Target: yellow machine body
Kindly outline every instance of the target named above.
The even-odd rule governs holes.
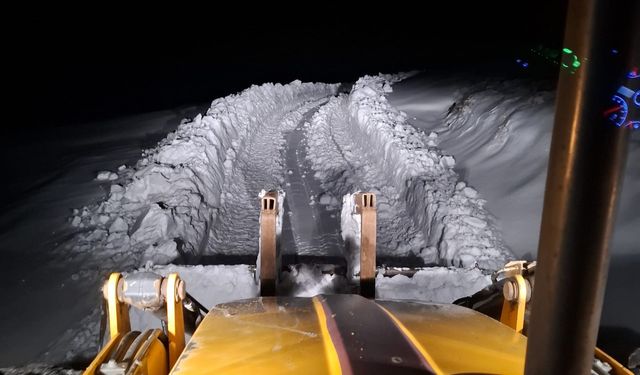
[[[219,305],[207,315],[193,336],[172,370],[173,374],[338,374],[350,373],[340,366],[335,347],[339,345],[328,332],[327,322],[337,318],[328,314],[317,301],[322,296],[311,298],[292,298],[264,297]],[[475,311],[460,306],[387,301],[371,301],[356,295],[343,295],[343,299],[361,299],[366,303],[375,304],[388,312],[406,337],[414,341],[417,350],[431,362],[434,373],[442,374],[465,373],[519,374],[523,373],[526,342],[526,337],[495,320]],[[387,362],[402,369],[404,359],[391,347],[386,347],[387,357],[371,359],[379,366]],[[348,332],[341,332],[342,335],[363,335],[366,329],[372,337],[379,334],[376,326],[364,327]],[[363,347],[357,349],[365,355],[374,348]],[[380,336],[377,342],[384,346],[388,338]]]
[[[185,283],[174,273],[165,277],[145,272],[124,277],[118,273],[112,274],[103,289],[109,322],[110,340],[86,370],[84,375],[165,375],[169,372],[179,375],[216,374],[329,374],[333,375],[386,374],[523,374],[525,365],[527,339],[524,335],[526,306],[532,291],[531,278],[536,262],[514,261],[495,273],[494,286],[499,285],[497,277],[501,276],[503,289],[502,309],[499,317],[454,304],[432,304],[408,301],[388,301],[371,299],[375,294],[375,195],[365,193],[355,196],[361,222],[360,294],[320,295],[312,298],[276,297],[279,262],[275,239],[277,195],[267,195],[262,199],[261,217],[275,220],[261,220],[260,284],[262,297],[221,304],[208,311],[187,343],[185,339],[185,303],[195,304],[186,291]],[[129,306],[165,313],[165,330],[130,331]],[[613,375],[632,373],[604,352],[596,350],[595,357],[611,366]],[[199,313],[208,310],[200,305]]]
[[[166,332],[156,329],[140,332],[130,331],[128,308],[121,297],[128,286],[119,274],[113,274],[105,286],[105,298],[108,303],[110,339],[86,370],[85,374],[125,375],[206,374],[359,374],[392,373],[397,375],[418,373],[433,374],[481,373],[486,374],[523,374],[527,339],[521,332],[527,291],[521,278],[513,278],[514,288],[506,288],[501,321],[474,310],[453,304],[434,304],[406,301],[371,300],[355,294],[339,295],[320,295],[312,298],[292,297],[260,297],[218,305],[208,312],[185,346],[183,315],[180,304],[184,297],[184,285],[175,273],[162,280],[158,289],[167,307]],[[596,349],[595,357],[611,365],[613,374],[632,374],[629,370],[602,351]]]

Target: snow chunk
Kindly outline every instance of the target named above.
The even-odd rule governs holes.
[[[452,169],[455,165],[455,159],[451,156],[443,156],[442,158],[441,156],[440,162],[442,166],[448,169]]]
[[[422,269],[410,278],[401,274],[390,278],[379,274],[376,280],[376,297],[383,299],[405,299],[439,303],[451,303],[457,299],[471,295],[491,284],[490,276],[483,274],[478,268],[464,269],[437,267]]]
[[[470,187],[467,187],[463,189],[463,194],[469,198],[475,198],[478,196],[478,192],[474,189]]]
[[[124,220],[122,217],[117,217],[114,222],[110,225],[109,230],[110,233],[125,232],[129,231],[128,230],[128,225]]]
[[[145,251],[142,257],[142,264],[150,264],[161,265],[168,264],[181,256],[177,249],[177,245],[174,240],[170,240],[158,246],[149,246]]]
[[[81,217],[77,216],[74,216],[71,222],[71,225],[74,227],[79,227],[79,226],[81,222]]]
[[[154,204],[150,208],[142,220],[138,229],[132,234],[131,238],[134,243],[147,242],[145,243],[153,242],[160,238],[163,239],[172,238],[176,225],[170,212],[167,212],[158,205]]]
[[[100,181],[115,180],[119,177],[118,176],[116,173],[109,171],[99,171],[97,175],[96,180]]]
[[[320,194],[319,200],[319,204],[322,205],[336,207],[338,206],[338,201],[334,196],[327,192]]]

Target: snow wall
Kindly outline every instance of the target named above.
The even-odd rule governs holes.
[[[192,121],[181,124],[177,130],[171,133],[153,149],[143,151],[142,158],[135,167],[118,171],[118,183],[112,184],[108,199],[94,206],[75,211],[72,224],[82,230],[74,246],[75,250],[88,251],[98,248],[112,255],[110,263],[123,267],[137,267],[146,263],[168,264],[177,258],[200,255],[207,246],[210,228],[215,224],[222,199],[221,194],[224,181],[237,172],[236,155],[260,128],[263,119],[282,115],[306,102],[334,94],[339,85],[295,82],[285,85],[268,83],[260,86],[253,86],[241,93],[214,100],[205,116],[199,115]]]
[[[426,136],[407,123],[407,116],[389,104],[385,95],[391,92],[391,81],[383,75],[373,77],[366,76],[358,80],[353,87],[348,100],[348,108],[350,115],[352,139],[366,155],[380,169],[388,172],[391,182],[405,201],[409,213],[428,241],[429,246],[437,249],[434,261],[443,265],[463,267],[477,267],[487,270],[494,270],[503,266],[513,255],[503,242],[490,214],[484,208],[485,201],[478,197],[478,192],[461,181],[454,170],[455,160],[452,156],[443,154],[430,139],[437,137],[434,133]]]

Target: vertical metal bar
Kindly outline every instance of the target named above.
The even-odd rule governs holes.
[[[632,21],[638,22],[638,10],[633,1],[585,0],[570,0],[568,11],[564,47],[570,49],[583,63],[573,73],[568,69],[560,69],[555,118],[545,196],[538,255],[538,262],[525,369],[525,374],[589,374],[591,369],[607,274],[609,245],[623,168],[625,163],[629,129],[618,128],[603,118],[602,111],[607,107],[628,66],[628,57],[632,56]],[[619,56],[612,57],[611,48],[621,51]]]
[[[260,248],[259,252],[260,260],[260,267],[259,271],[260,277],[260,296],[276,296],[276,286],[279,268],[278,270],[276,235],[276,222],[278,211],[277,192],[272,192],[267,193],[261,200],[260,225]]]
[[[522,333],[524,326],[526,305],[529,293],[528,291],[527,282],[521,274],[517,274],[505,281],[503,292],[504,298],[500,319],[502,323],[510,327],[519,333]]]
[[[183,310],[182,302],[186,294],[184,284],[179,277],[177,273],[172,273],[167,276],[166,281],[166,289],[165,293],[167,314],[167,328],[169,359],[169,368],[172,369],[185,347],[185,336]]]
[[[122,292],[122,285],[123,279],[121,273],[112,273],[103,288],[104,296],[107,300],[110,335],[111,340],[115,339],[118,335],[123,334],[131,330],[129,315],[129,305],[121,301],[120,296]]]
[[[371,193],[362,193],[356,195],[356,207],[357,211],[361,216],[361,230],[360,253],[360,293],[363,297],[370,298],[375,298],[376,256],[376,235],[377,221],[375,199],[375,194]]]

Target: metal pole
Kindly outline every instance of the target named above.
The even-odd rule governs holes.
[[[564,47],[573,52],[582,64],[574,71],[561,68],[557,95],[555,121],[551,147],[538,254],[538,261],[525,368],[525,374],[589,374],[591,370],[607,275],[609,245],[630,130],[616,127],[604,118],[602,112],[611,104],[611,97],[621,83],[630,58],[634,52],[631,47],[633,42],[632,23],[639,20],[637,1],[583,0],[570,0],[568,8]],[[612,57],[612,48],[619,50],[619,55]]]

